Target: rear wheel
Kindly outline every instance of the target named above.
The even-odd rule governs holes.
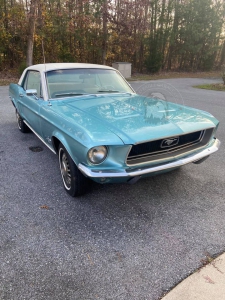
[[[30,129],[29,128],[24,122],[17,110],[16,111],[16,115],[17,123],[18,127],[21,132],[26,133],[30,132]]]
[[[61,174],[64,186],[68,194],[74,197],[84,194],[86,189],[87,189],[88,182],[89,180],[81,173],[65,148],[62,144],[60,144],[58,154],[59,152],[59,162]]]

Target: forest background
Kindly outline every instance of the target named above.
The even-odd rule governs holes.
[[[0,0],[0,71],[8,68],[21,71],[28,65],[46,62],[83,62],[105,64],[109,65],[119,61],[132,63],[132,70],[138,72],[146,72],[155,73],[162,70],[191,71],[191,72],[217,70],[225,63],[225,1],[220,0],[78,0]]]

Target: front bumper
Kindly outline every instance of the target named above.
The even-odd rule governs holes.
[[[208,157],[208,156],[212,154],[218,150],[220,146],[220,141],[216,138],[213,143],[210,147],[199,152],[197,154],[193,154],[184,158],[182,158],[172,162],[146,168],[139,168],[135,170],[129,171],[124,170],[126,169],[116,170],[107,170],[107,172],[99,170],[92,170],[82,164],[78,165],[79,170],[86,176],[94,179],[101,178],[125,178],[129,179],[134,177],[164,171],[168,171],[166,170],[177,168],[186,164],[193,162],[193,163],[201,160]]]

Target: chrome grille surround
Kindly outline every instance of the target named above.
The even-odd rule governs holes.
[[[141,164],[153,161],[161,160],[174,157],[175,155],[179,155],[185,153],[204,147],[211,139],[214,128],[209,128],[209,129],[193,132],[186,134],[175,136],[169,136],[169,137],[157,140],[153,140],[133,145],[130,150],[127,157],[126,163],[128,166],[132,166]],[[165,147],[161,147],[163,143],[163,141],[168,140],[176,140],[178,139],[178,142],[172,142],[172,146]]]

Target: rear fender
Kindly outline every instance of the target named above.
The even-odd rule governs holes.
[[[18,102],[19,97],[20,93],[23,93],[24,91],[22,87],[17,84],[11,83],[9,86],[9,96],[12,102],[12,103],[17,110],[19,111]]]

